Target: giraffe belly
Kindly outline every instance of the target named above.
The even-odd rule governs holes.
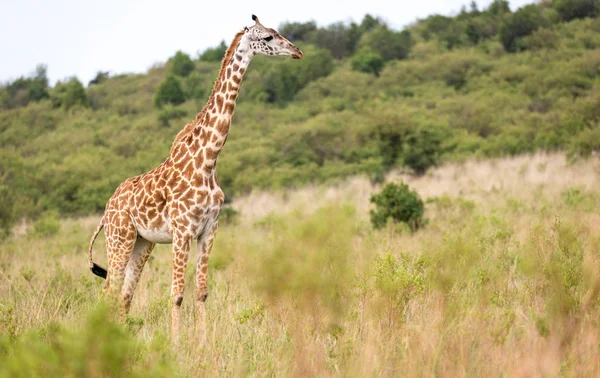
[[[156,230],[148,229],[138,229],[138,234],[147,240],[154,243],[163,244],[171,244],[173,240],[172,234],[166,229],[160,229]]]

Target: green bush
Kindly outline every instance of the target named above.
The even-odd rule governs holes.
[[[30,102],[40,101],[41,100],[49,97],[48,89],[47,68],[43,65],[37,65],[35,74],[30,77],[22,77],[0,88],[0,108],[11,108],[25,106]]]
[[[600,2],[597,0],[555,0],[551,3],[563,21],[569,21],[574,19],[587,18],[587,17],[594,18],[600,14]]]
[[[109,320],[110,315],[106,307],[99,307],[90,314],[83,329],[75,331],[71,325],[64,325],[51,322],[42,328],[25,334],[14,340],[3,334],[0,338],[0,377],[116,377],[158,377],[173,376],[175,368],[169,350],[169,344],[164,336],[155,336],[149,345],[144,345],[120,325]]]
[[[367,73],[371,73],[378,77],[383,68],[385,63],[382,57],[378,54],[368,49],[363,48],[363,49],[354,55],[351,62],[352,68],[353,70]]]
[[[161,108],[163,104],[169,104],[178,105],[186,101],[186,97],[182,87],[181,82],[177,77],[173,75],[169,75],[159,86],[154,99],[154,104],[156,108]]]
[[[187,77],[195,68],[195,64],[191,59],[189,55],[178,50],[175,55],[171,58],[170,58],[168,63],[170,66],[170,72],[175,75],[183,77]]]
[[[175,119],[179,119],[184,117],[188,114],[186,111],[180,108],[174,107],[167,107],[162,109],[158,115],[158,120],[160,121],[161,125],[166,127],[169,126],[171,120]]]
[[[405,183],[401,182],[399,184],[393,183],[387,184],[379,194],[372,195],[370,199],[371,203],[375,204],[375,209],[370,211],[371,221],[374,228],[379,229],[385,227],[390,220],[396,223],[404,223],[414,232],[424,225],[424,204],[419,195],[408,187]]]
[[[32,231],[33,235],[39,237],[43,237],[55,235],[60,231],[60,227],[59,212],[48,212],[42,216],[33,223],[33,227]]]
[[[524,49],[524,47],[521,42],[521,38],[529,35],[539,28],[546,26],[549,24],[542,13],[541,8],[537,5],[528,5],[518,10],[514,13],[506,17],[506,18],[500,29],[500,39],[506,51],[511,52],[515,52]]]
[[[223,58],[228,47],[225,43],[225,41],[221,41],[219,45],[213,48],[209,48],[204,51],[199,57],[199,61],[210,62],[220,62]]]
[[[441,157],[441,145],[445,135],[441,129],[428,127],[423,127],[411,133],[407,136],[404,151],[404,164],[412,169],[418,175],[423,175],[430,167],[435,167],[440,163]]]
[[[363,35],[359,43],[362,48],[369,48],[376,52],[386,61],[397,59],[404,59],[408,57],[413,43],[410,31],[406,30],[399,32],[391,31],[386,25],[382,25]]]
[[[85,90],[81,82],[75,77],[73,77],[66,82],[57,84],[51,93],[50,97],[54,106],[68,109],[76,105],[84,107],[89,107],[90,103]]]

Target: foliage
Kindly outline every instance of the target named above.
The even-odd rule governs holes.
[[[169,75],[160,85],[157,90],[154,100],[154,107],[161,108],[165,104],[169,104],[178,105],[185,102],[186,98],[181,82],[178,78],[173,75]]]
[[[173,57],[169,59],[168,64],[170,68],[170,72],[174,75],[182,77],[187,77],[195,69],[195,65],[188,54],[184,53],[181,51],[177,51]]]
[[[85,90],[82,84],[77,78],[74,77],[63,83],[59,83],[52,89],[50,97],[54,107],[68,109],[74,106],[89,107],[90,103]]]
[[[384,227],[390,220],[393,222],[404,223],[413,231],[418,230],[424,223],[423,215],[424,213],[424,204],[420,197],[415,191],[410,189],[407,184],[400,182],[399,184],[393,183],[387,184],[380,193],[371,196],[370,201],[376,208],[370,211],[371,221],[374,228],[379,229]]]
[[[555,0],[551,2],[563,21],[569,21],[575,19],[590,17],[597,17],[600,13],[600,3],[596,0]]]
[[[222,59],[228,47],[225,43],[225,41],[221,41],[219,45],[213,48],[209,48],[199,55],[198,60],[206,62],[220,62]]]
[[[88,85],[91,86],[100,84],[105,81],[110,77],[110,73],[107,71],[98,71],[94,79],[91,80]]]
[[[52,376],[100,376],[123,377],[158,377],[172,374],[173,367],[168,358],[168,345],[157,337],[155,345],[146,347],[119,325],[109,320],[109,314],[106,308],[99,307],[89,314],[84,328],[78,332],[73,331],[71,327],[63,324],[50,323],[36,332],[32,331],[13,341],[4,336],[0,340],[0,354],[4,363],[0,367],[0,377],[27,377],[47,375]]]
[[[361,39],[359,45],[362,47],[368,47],[372,49],[376,52],[386,61],[394,59],[404,59],[408,57],[413,43],[410,31],[406,30],[399,32],[392,31],[387,25],[382,25],[364,34]]]
[[[47,67],[43,65],[37,65],[35,74],[30,77],[22,77],[0,88],[0,109],[7,108],[12,108],[25,106],[30,102],[35,102],[49,97],[48,88]]]
[[[379,74],[383,68],[385,63],[382,57],[378,54],[368,49],[364,48],[353,56],[352,61],[352,69],[357,71],[374,74],[375,76],[379,76]]]
[[[166,127],[170,125],[170,120],[178,120],[186,116],[187,116],[187,112],[181,108],[169,106],[167,106],[162,109],[158,115],[158,119],[162,125]]]
[[[33,235],[40,237],[45,237],[54,235],[58,233],[60,229],[59,214],[54,211],[45,214],[34,222],[33,227]]]
[[[426,127],[415,130],[406,137],[406,143],[404,155],[404,161],[405,165],[411,168],[418,175],[423,175],[428,169],[436,166],[440,163],[442,152],[442,142],[445,138],[446,134],[442,129],[434,127]]]
[[[521,38],[531,34],[540,27],[548,26],[548,22],[543,15],[540,7],[536,5],[528,5],[507,16],[500,29],[500,39],[505,49],[510,52],[520,51],[524,48],[521,43]]]

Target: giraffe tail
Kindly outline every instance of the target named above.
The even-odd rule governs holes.
[[[98,235],[104,226],[104,216],[100,222],[95,231],[90,242],[89,249],[89,266],[93,274],[94,274],[102,278],[106,279],[107,275],[107,270],[94,263],[93,260],[92,253],[93,249],[93,245]]]

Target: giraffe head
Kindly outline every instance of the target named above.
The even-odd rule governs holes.
[[[259,21],[258,16],[252,15],[252,20],[256,22],[254,26],[244,28],[245,35],[248,40],[250,49],[255,54],[259,54],[271,56],[285,56],[294,59],[302,59],[303,55],[302,51],[288,40],[282,36],[274,29],[263,26]]]

